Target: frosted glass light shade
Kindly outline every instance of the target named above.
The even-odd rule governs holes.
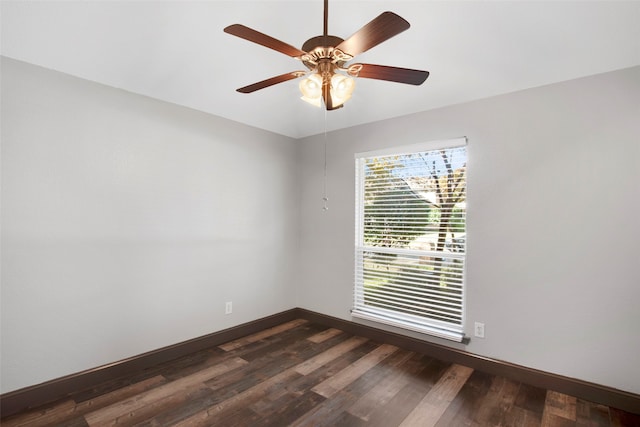
[[[322,77],[318,74],[312,74],[312,75],[300,81],[299,88],[302,94],[301,99],[309,103],[318,107],[322,106],[321,105],[322,91]]]
[[[351,98],[353,91],[355,87],[355,81],[353,78],[339,74],[334,74],[331,78],[331,90],[330,88],[331,98],[334,106],[338,107]]]

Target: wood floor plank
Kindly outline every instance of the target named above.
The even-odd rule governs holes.
[[[384,378],[389,375],[393,375],[394,368],[412,354],[405,350],[397,350],[389,356],[385,358],[364,373],[356,379],[331,396],[332,397],[297,420],[293,425],[308,425],[332,427],[343,425],[357,426],[366,424],[364,421],[349,413],[348,409],[352,407],[358,399],[362,395],[375,386]]]
[[[401,427],[418,426],[423,427],[434,426],[454,398],[472,373],[473,369],[459,365],[453,364],[445,373],[441,380],[433,387],[416,407],[405,419],[400,425]]]
[[[242,358],[250,362],[278,353],[282,354],[286,353],[297,354],[302,352],[306,348],[314,344],[306,340],[309,337],[316,334],[318,328],[311,325],[304,324],[298,327],[281,332],[278,334],[262,340],[259,342],[265,342],[266,344],[252,350],[242,352]]]
[[[137,427],[166,426],[172,425],[188,417],[194,413],[202,409],[202,406],[198,404],[204,401],[208,398],[210,399],[214,397],[215,392],[205,386],[206,387],[193,388],[184,393],[180,393],[169,397],[166,400],[154,402],[155,409],[151,412],[147,412],[152,406],[144,407],[144,411],[139,414],[140,416],[134,425]]]
[[[310,392],[313,387],[336,374],[377,347],[375,343],[368,341],[362,344],[319,367],[307,375],[303,375],[286,385],[282,390],[271,393],[262,401],[256,404],[263,405],[268,404],[288,393],[301,395],[305,393]]]
[[[483,372],[477,371],[473,371],[458,393],[435,424],[436,427],[448,427],[454,425],[470,425],[479,424],[475,420],[484,416],[483,413],[486,406],[486,401],[492,384],[493,376]]]
[[[576,410],[577,398],[561,393],[549,390],[547,391],[543,415],[543,419],[545,414],[552,414],[569,420],[576,421]]]
[[[610,423],[612,427],[640,427],[640,415],[634,414],[629,413],[615,408],[609,408],[610,418]]]
[[[296,357],[289,355],[267,360],[263,365],[260,365],[260,369],[255,369],[249,365],[249,369],[241,369],[208,381],[205,384],[213,390],[215,390],[218,397],[219,402],[243,392],[280,373],[295,366],[300,361]]]
[[[520,383],[501,377],[494,377],[489,393],[485,401],[486,408],[478,414],[474,421],[480,426],[484,425],[497,426],[507,426],[506,419],[506,414],[510,411],[514,404],[516,396],[520,386]]]
[[[367,422],[370,415],[375,409],[388,403],[401,389],[407,385],[410,380],[411,375],[416,373],[422,366],[416,363],[409,363],[417,354],[408,351],[402,359],[397,362],[396,368],[391,374],[386,376],[373,387],[358,399],[348,410],[349,413]]]
[[[324,331],[321,332],[308,338],[308,340],[313,342],[316,343],[320,343],[325,341],[338,335],[343,333],[341,330],[333,328],[329,328]]]
[[[131,398],[167,382],[163,376],[157,375],[146,380],[123,387],[89,400],[78,403],[76,407],[76,412],[85,413],[105,407],[126,399]]]
[[[49,426],[58,424],[66,426],[84,426],[88,425],[84,419],[83,415],[131,397],[137,396],[143,392],[162,384],[166,383],[166,379],[162,376],[156,375],[156,376],[131,384],[126,385],[120,388],[98,395],[91,399],[78,402],[80,403],[73,402],[75,406],[73,409],[67,408],[63,411],[58,407],[55,411],[46,411],[41,414],[29,412],[23,414],[23,421],[17,425],[31,426],[35,427],[40,425],[45,426]],[[16,420],[2,420],[2,425],[12,425]],[[121,384],[129,383],[123,381]],[[29,418],[24,418],[25,414]],[[111,390],[110,385],[107,389]]]
[[[506,425],[521,425],[525,427],[534,426],[539,427],[542,422],[542,415],[546,399],[546,390],[536,387],[521,383],[519,386],[513,405],[505,414],[504,420]]]
[[[130,410],[116,417],[115,419],[99,423],[99,427],[106,426],[129,427],[135,426],[157,417],[160,414],[182,408],[192,400],[200,397],[204,394],[210,394],[211,390],[200,384],[182,390],[147,403],[143,405]],[[87,421],[90,426],[96,425]]]
[[[542,418],[541,427],[575,427],[576,422],[549,412],[544,412]]]
[[[221,415],[226,411],[230,411],[237,408],[241,405],[246,405],[264,396],[270,388],[280,386],[285,383],[292,380],[295,376],[300,375],[293,369],[289,369],[256,385],[230,398],[199,412],[174,425],[178,427],[212,426],[220,422],[224,425],[225,421]]]
[[[419,403],[429,390],[414,383],[410,382],[396,394],[389,401],[386,405],[382,405],[374,409],[367,419],[367,426],[376,427],[381,427],[398,426]]]
[[[265,330],[218,346],[221,350],[229,351],[263,339],[277,334],[287,330],[292,329],[308,322],[307,320],[301,319],[296,319]]]
[[[307,391],[303,393],[286,393],[276,400],[272,401],[270,405],[271,410],[264,410],[259,412],[262,416],[260,422],[260,427],[275,427],[288,426],[303,415],[321,404],[326,399],[313,391]]]
[[[233,357],[216,347],[205,349],[162,363],[150,368],[144,370],[146,375],[142,380],[156,375],[161,375],[170,380],[177,379],[213,365],[220,363]],[[139,382],[140,379],[134,382]]]
[[[353,404],[354,397],[348,393],[344,392],[338,392],[330,399],[325,400],[300,417],[290,424],[290,427],[304,427],[308,426],[321,427],[333,427],[335,418],[339,417],[349,405]]]
[[[422,387],[426,387],[427,392],[440,381],[447,370],[450,369],[453,364],[436,359],[434,359],[424,356],[424,367],[418,374],[415,379]]]
[[[190,402],[177,417],[170,413],[164,415],[162,419],[165,425],[171,425],[212,407],[245,391],[265,380],[267,370],[255,369],[257,360],[251,363],[254,367],[243,367],[235,371],[224,374],[218,378],[205,383],[213,387],[215,392],[213,396],[206,396],[200,399],[197,398]],[[287,363],[294,367],[297,362],[289,363],[297,358],[293,354],[303,358],[312,357],[344,341],[347,337],[334,338],[318,345],[303,339],[300,343],[289,346],[286,352],[279,352],[273,355],[265,356],[264,360],[268,360],[270,364],[268,371],[274,375],[287,368]],[[298,374],[299,378],[292,377],[281,388],[275,387],[265,394],[248,395],[256,398],[252,400],[243,402],[249,406],[258,405],[262,399],[279,398],[290,390],[294,390],[296,384],[300,384],[300,381],[314,378],[316,374],[334,365],[336,372],[351,363],[353,355],[364,354],[369,347],[366,343],[319,368],[307,377]],[[234,410],[234,405],[227,407],[221,406],[225,417]],[[314,381],[302,390],[309,389],[318,382]],[[202,422],[207,425],[207,420]],[[236,377],[230,379],[229,376]]]
[[[398,348],[392,345],[384,344],[377,348],[373,351],[360,359],[334,376],[322,382],[311,390],[325,397],[329,397],[341,390],[361,376],[370,369],[395,352]]]
[[[337,417],[335,417],[332,421],[331,427],[366,427],[367,423],[359,418],[346,411],[342,411]]]
[[[155,376],[139,382],[122,387],[91,399],[77,403],[73,402],[73,408],[71,408],[71,401],[67,401],[63,408],[59,405],[41,413],[26,412],[21,419],[11,419],[2,421],[2,425],[17,425],[34,427],[41,426],[48,426],[60,424],[66,426],[84,426],[88,425],[83,416],[84,414],[112,404],[127,398],[135,396],[145,391],[167,382],[162,376]]]
[[[210,387],[218,392],[221,401],[245,390],[268,378],[294,366],[298,366],[310,357],[313,357],[321,354],[325,351],[332,351],[330,346],[334,340],[328,340],[319,345],[310,342],[304,338],[295,343],[290,343],[287,347],[279,349],[275,349],[270,353],[265,355],[259,359],[254,360],[245,367],[220,376],[205,383]]]
[[[74,419],[63,421],[65,422],[55,427],[90,427],[84,418],[85,417],[79,416],[81,417],[73,418]]]
[[[396,366],[404,360],[410,352],[403,350],[396,350],[392,354],[373,366],[355,380],[346,385],[321,404],[294,422],[293,425],[308,425],[332,427],[339,425],[343,425],[349,421],[352,425],[364,425],[364,422],[358,418],[348,413],[348,409],[353,406],[357,399],[377,384]],[[376,349],[363,356],[364,358],[381,347],[379,344]],[[354,365],[352,364],[344,368],[349,368]],[[340,373],[345,372],[343,368]],[[358,361],[363,360],[360,357]]]
[[[347,340],[300,364],[296,367],[296,371],[302,375],[307,375],[330,361],[355,348],[363,344],[368,339],[361,337],[354,336]]]
[[[261,426],[261,416],[253,411],[248,407],[240,405],[226,412],[221,416],[207,422],[205,425],[211,427],[221,426],[222,427],[256,427]]]
[[[541,414],[528,410],[518,406],[514,405],[505,415],[505,424],[503,424],[507,426],[530,427],[541,427]]]
[[[370,414],[368,424],[374,427],[381,427],[398,426],[422,400],[449,368],[451,364],[422,355],[418,361],[420,366],[416,374],[411,377],[409,383],[398,392],[386,405],[382,405],[378,407]]]
[[[249,358],[261,350],[267,347],[274,348],[273,346],[274,342],[282,343],[282,336],[289,334],[292,330],[289,329],[279,334],[261,339],[261,340],[252,342],[243,346],[228,351],[224,351],[216,347],[226,358],[233,357]],[[308,337],[326,329],[324,326],[311,323],[307,323],[295,328],[296,331],[304,330],[309,332]],[[337,341],[341,341],[349,337],[348,335],[344,334],[334,339],[330,339],[325,343],[321,344],[320,347],[324,345],[330,346],[334,345]],[[303,359],[306,353],[305,351],[301,351],[300,355]],[[281,350],[286,351],[284,344]]]
[[[95,411],[88,413],[85,417],[89,425],[114,425],[117,420],[156,402],[165,399],[177,393],[183,393],[194,387],[198,387],[207,380],[223,373],[238,368],[248,363],[244,360],[237,357],[175,381],[165,384],[147,391],[136,396]]]
[[[305,345],[298,347],[296,354],[301,360],[301,364],[343,343],[348,341],[354,337],[351,335],[344,333],[328,339],[320,343],[314,343],[305,339]],[[362,347],[368,347],[370,342],[367,340],[352,348],[349,352],[357,351]],[[345,354],[338,356],[342,358]],[[327,366],[326,362],[325,364],[319,366]]]
[[[606,406],[597,404],[580,399],[577,399],[576,410],[576,427],[607,427],[610,425],[609,418],[609,408]]]
[[[303,375],[300,371],[310,373],[314,371],[324,364],[333,360],[348,351],[364,343],[368,339],[357,337],[354,338],[337,345],[310,359],[311,365],[306,361],[284,371],[242,392],[211,407],[197,413],[177,424],[177,426],[194,426],[215,425],[216,419],[223,412],[232,410],[242,403],[246,405],[256,401],[263,397],[268,390],[275,386],[283,387],[287,382],[291,382],[296,376]]]
[[[74,416],[76,403],[72,400],[64,400],[53,405],[36,411],[31,411],[2,420],[2,427],[20,427],[27,426],[31,427],[48,426],[61,422]]]
[[[537,414],[540,419],[545,408],[547,390],[521,383],[514,405],[522,408],[534,414]]]

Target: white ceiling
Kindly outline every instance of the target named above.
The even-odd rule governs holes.
[[[122,89],[199,110],[295,138],[324,132],[325,112],[300,101],[296,79],[250,94],[239,94],[234,89],[280,74],[305,68],[298,61],[280,53],[223,33],[223,27],[239,22],[299,48],[307,38],[322,34],[323,1],[44,1],[1,1],[2,55]],[[503,2],[471,1],[351,1],[329,0],[329,33],[345,39],[383,11],[390,10],[409,20],[412,28],[357,57],[355,61],[428,70],[432,74],[421,87],[359,78],[353,98],[341,109],[326,113],[328,131],[593,74],[640,65],[640,1],[623,2],[607,1],[542,2],[514,1]]]

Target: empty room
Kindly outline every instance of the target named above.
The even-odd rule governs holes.
[[[1,164],[0,423],[4,426],[640,426],[640,1],[381,1],[359,0],[113,1],[1,0],[0,146]]]

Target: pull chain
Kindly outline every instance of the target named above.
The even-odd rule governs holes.
[[[323,187],[323,211],[327,211],[329,209],[328,205],[327,188],[327,111],[328,110],[324,109],[324,152]]]

